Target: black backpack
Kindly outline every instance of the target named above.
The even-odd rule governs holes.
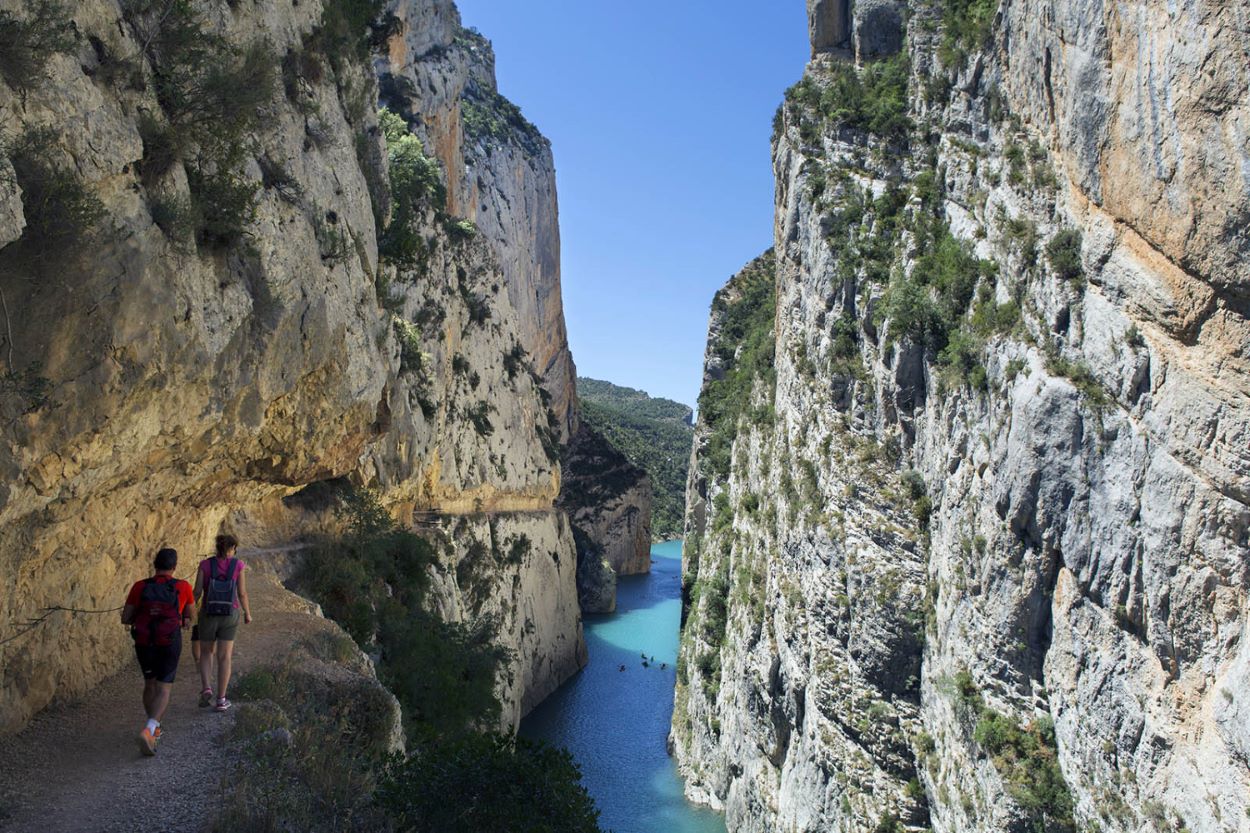
[[[234,610],[234,604],[237,593],[237,578],[236,573],[238,561],[233,558],[228,560],[225,577],[218,577],[216,569],[217,565],[215,560],[209,560],[207,583],[204,592],[204,604],[205,614],[209,616],[231,616]]]
[[[147,647],[164,647],[172,644],[179,632],[182,620],[179,595],[179,580],[158,581],[154,578],[145,579],[132,629],[132,635],[137,645]]]

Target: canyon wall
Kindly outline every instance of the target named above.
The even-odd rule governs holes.
[[[776,249],[729,283],[714,303],[688,498],[684,624],[672,744],[693,797],[725,809],[731,831],[1249,830],[1250,552],[1250,293],[1247,282],[1250,149],[1246,11],[1234,4],[1009,0],[1003,3],[909,2],[905,29],[867,3],[811,3],[814,58],[775,122]],[[853,30],[833,43],[842,13]],[[863,43],[888,45],[868,61]]]
[[[497,90],[493,49],[479,33],[462,27],[451,0],[438,0],[427,7],[400,6],[396,17],[405,23],[403,35],[391,37],[377,65],[384,102],[415,117],[414,128],[448,171],[448,211],[473,221],[496,255],[517,320],[517,339],[531,357],[556,420],[566,478],[560,501],[579,533],[579,578],[585,610],[602,612],[615,606],[615,576],[649,570],[649,492],[632,482],[646,475],[623,459],[621,486],[613,491],[594,481],[604,468],[595,448],[615,453],[597,433],[581,424],[576,388],[576,369],[568,346],[560,286],[560,244],[554,163],[549,141]]]
[[[559,297],[557,210],[549,145],[495,89],[489,47],[442,0],[395,1],[378,23],[356,20],[353,4],[133,4],[88,0],[41,19],[49,4],[0,3],[0,29],[30,46],[0,58],[0,286],[5,307],[0,563],[10,579],[0,604],[0,728],[13,729],[51,701],[79,696],[129,659],[126,633],[110,611],[162,545],[178,548],[186,575],[223,525],[243,533],[249,547],[281,545],[334,525],[313,499],[322,481],[350,481],[375,490],[400,521],[451,533],[436,568],[431,601],[450,619],[493,614],[514,657],[500,684],[507,727],[586,662],[575,578],[577,552],[566,514],[558,506],[561,446],[576,424],[575,395]],[[403,115],[389,143],[376,111],[379,98]],[[389,155],[430,181],[397,183]]]

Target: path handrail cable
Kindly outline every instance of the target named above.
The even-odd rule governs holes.
[[[123,607],[108,609],[82,609],[60,606],[44,607],[42,615],[30,620],[13,635],[0,641],[0,647],[12,642],[30,632],[47,621],[54,613],[63,612],[74,614],[107,614],[121,611]]]

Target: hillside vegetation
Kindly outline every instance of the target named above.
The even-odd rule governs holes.
[[[602,434],[632,462],[647,471],[653,483],[652,533],[657,540],[681,538],[685,499],[685,489],[693,432],[691,424],[692,410],[686,405],[667,399],[652,397],[642,391],[588,378],[578,378],[578,389],[585,421]]]

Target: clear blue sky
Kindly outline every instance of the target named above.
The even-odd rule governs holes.
[[[580,374],[634,387],[693,405],[699,388],[709,306],[713,295],[740,267],[772,245],[773,181],[769,146],[772,118],[786,87],[799,80],[809,52],[804,0],[643,0],[609,3],[598,0],[457,0],[465,25],[476,27],[495,44],[500,89],[552,140],[558,177],[563,247],[563,294],[572,350]]]

